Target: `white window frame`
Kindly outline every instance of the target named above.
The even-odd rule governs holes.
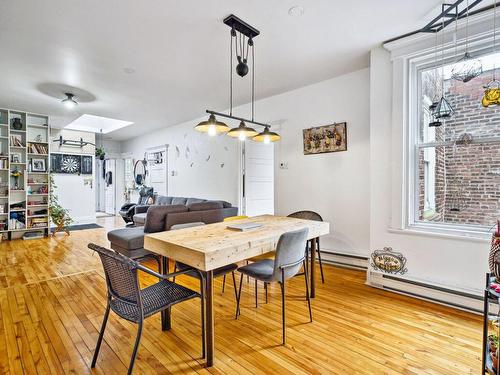
[[[438,67],[442,64],[439,60],[436,65],[433,53],[431,56],[427,55],[425,60],[421,60],[417,62],[409,61],[413,66],[410,72],[411,76],[409,81],[414,83],[408,85],[408,89],[414,91],[408,95],[410,99],[409,105],[411,109],[410,113],[411,117],[409,123],[410,127],[408,149],[410,153],[408,160],[408,171],[413,175],[408,186],[408,223],[410,228],[444,232],[473,233],[489,233],[491,229],[490,226],[424,221],[418,220],[419,198],[419,151],[426,148],[442,146],[452,146],[454,141],[437,141],[425,142],[421,140],[419,135],[422,112],[421,92],[422,88],[420,79],[422,72],[431,68]],[[472,52],[474,56],[479,56],[491,53],[491,49],[489,45],[476,45]],[[500,144],[500,137],[481,137],[481,139],[471,141],[474,143],[489,143]],[[453,63],[455,60],[454,51],[447,50],[447,54],[454,54],[445,58],[445,65]],[[427,61],[430,57],[431,62]]]
[[[393,64],[392,153],[393,162],[391,179],[393,200],[389,230],[397,232],[403,230],[428,233],[437,235],[487,238],[491,229],[481,226],[461,224],[425,222],[415,220],[418,207],[417,183],[418,179],[418,146],[415,142],[420,140],[418,136],[420,109],[420,89],[419,71],[435,67],[435,34],[421,34],[384,45],[391,53],[391,60]],[[480,56],[491,51],[493,35],[492,29],[493,11],[480,13],[469,19],[469,51]],[[441,47],[441,37],[439,37],[438,57],[438,66],[441,62],[441,50],[443,50],[444,64],[455,62],[455,40],[452,27],[448,27],[445,35],[444,48]],[[459,21],[458,31],[460,36],[464,35],[465,20]],[[459,54],[464,50],[465,40],[459,38],[457,42]],[[500,27],[497,25],[497,35],[500,35]],[[430,142],[425,146],[431,146]]]

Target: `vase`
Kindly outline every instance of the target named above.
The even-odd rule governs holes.
[[[23,127],[23,125],[20,119],[21,118],[14,118],[12,124],[12,128],[15,130],[21,130]]]

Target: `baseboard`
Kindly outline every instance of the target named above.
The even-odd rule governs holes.
[[[367,270],[368,266],[368,257],[354,254],[344,253],[321,249],[321,254],[323,262],[342,267],[355,269],[362,270]]]
[[[371,270],[367,272],[367,280],[366,284],[370,286],[385,290],[444,305],[458,309],[478,314],[483,312],[483,296],[470,291],[458,290],[435,284],[431,284],[409,279],[381,273]]]

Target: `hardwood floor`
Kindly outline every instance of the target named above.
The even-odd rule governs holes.
[[[234,320],[235,300],[231,281],[227,283],[225,293],[221,294],[221,279],[216,279],[216,362],[214,368],[204,369],[201,356],[199,301],[189,301],[173,307],[171,331],[161,332],[159,315],[147,319],[135,369],[136,374],[196,373],[207,374],[327,374],[480,374],[481,318],[475,315],[364,286],[365,273],[329,266],[324,266],[326,283],[317,285],[317,297],[313,301],[314,323],[309,323],[302,278],[294,278],[287,286],[288,345],[281,347],[280,286],[271,286],[269,303],[265,305],[263,288],[259,288],[259,308],[254,307],[253,283],[243,282],[241,318]],[[0,248],[0,373],[5,374],[56,374],[71,373],[124,374],[130,358],[137,327],[111,313],[96,369],[91,372],[90,365],[106,303],[106,288],[99,260],[86,246],[89,241],[107,246],[106,230],[121,222],[115,218],[100,218],[100,222],[105,228],[72,232],[70,237],[62,235],[54,239],[2,242]],[[199,283],[183,275],[177,280],[194,289]],[[141,281],[145,286],[155,280],[144,276]]]

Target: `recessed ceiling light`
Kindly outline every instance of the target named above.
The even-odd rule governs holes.
[[[124,73],[128,74],[132,74],[135,73],[135,69],[126,67],[126,68],[123,69]]]
[[[288,10],[288,14],[293,17],[298,17],[303,15],[305,11],[305,9],[301,6],[293,6]]]
[[[67,129],[89,132],[106,134],[111,132],[133,124],[133,122],[126,121],[86,114],[84,114],[65,127]]]
[[[65,93],[66,97],[65,99],[61,100],[61,101],[65,106],[66,108],[70,109],[75,108],[78,103],[72,98],[74,98],[74,94],[70,93]]]

